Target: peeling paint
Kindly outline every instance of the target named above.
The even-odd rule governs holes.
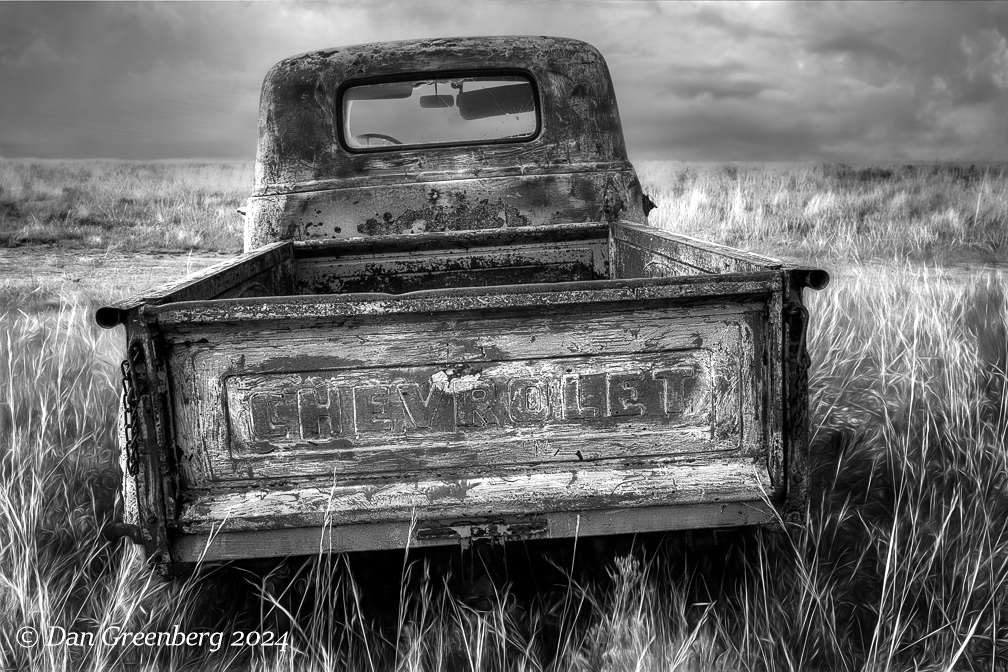
[[[424,494],[432,504],[444,499],[454,499],[460,502],[464,501],[468,492],[473,488],[475,484],[464,480],[441,484],[424,490]]]
[[[433,388],[449,394],[459,394],[463,392],[474,390],[481,387],[481,374],[477,372],[474,374],[458,373],[452,369],[447,371],[440,371],[431,376],[430,383]]]
[[[362,235],[387,235],[405,233],[435,232],[478,229],[493,229],[508,226],[510,218],[516,225],[520,225],[516,207],[505,204],[500,198],[495,203],[486,198],[475,202],[469,201],[465,192],[453,194],[450,204],[439,203],[427,206],[421,210],[407,209],[395,217],[389,212],[369,218],[358,229]]]

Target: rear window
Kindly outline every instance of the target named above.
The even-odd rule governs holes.
[[[538,101],[531,79],[523,74],[503,75],[453,76],[351,86],[342,93],[341,108],[343,138],[350,149],[364,151],[403,147],[524,141],[535,137],[539,129]]]

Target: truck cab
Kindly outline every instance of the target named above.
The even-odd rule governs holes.
[[[254,195],[250,202],[245,239],[246,252],[279,240],[344,240],[403,234],[485,231],[621,221],[646,224],[645,202],[635,171],[628,160],[613,85],[605,61],[594,47],[576,40],[542,37],[488,37],[408,41],[357,46],[309,53],[279,62],[267,75],[262,91]]]

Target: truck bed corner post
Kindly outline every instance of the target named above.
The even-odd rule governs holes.
[[[810,361],[807,345],[808,312],[804,305],[802,293],[804,286],[812,286],[817,289],[824,287],[826,282],[809,284],[810,272],[802,269],[787,269],[784,274],[784,292],[785,302],[783,307],[784,343],[785,420],[787,477],[784,508],[782,514],[787,522],[798,522],[804,515],[810,497],[809,424],[808,372]]]
[[[137,410],[141,415],[138,449],[138,466],[136,478],[139,509],[139,523],[148,560],[163,579],[173,578],[172,558],[168,536],[165,480],[170,476],[164,449],[168,442],[169,429],[166,425],[167,419],[163,415],[162,391],[159,384],[158,355],[148,326],[144,322],[141,309],[131,310],[126,323],[127,341],[127,354],[132,382],[139,401]]]

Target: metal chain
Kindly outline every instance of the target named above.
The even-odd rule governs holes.
[[[126,467],[128,475],[133,476],[137,474],[139,466],[139,451],[138,446],[140,438],[138,405],[139,400],[132,383],[129,360],[123,360],[121,364],[123,397],[124,426]]]

